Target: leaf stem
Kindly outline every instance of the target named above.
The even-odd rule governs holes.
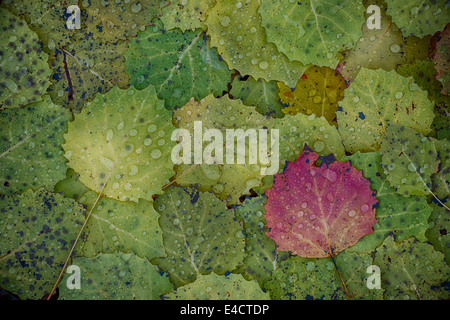
[[[352,300],[350,295],[348,291],[344,281],[341,275],[335,260],[334,257],[333,252],[332,254],[333,249],[330,247],[328,248],[330,249],[329,256],[332,260],[337,273],[340,279],[343,286],[345,292],[347,296],[348,300]]]

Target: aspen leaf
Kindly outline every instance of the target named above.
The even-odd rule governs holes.
[[[301,257],[315,257],[319,258],[332,256],[352,246],[363,236],[373,232],[372,227],[376,222],[375,216],[375,194],[370,188],[370,182],[363,177],[361,172],[352,167],[349,162],[341,162],[335,161],[328,165],[325,161],[318,167],[314,163],[320,157],[309,149],[305,149],[295,163],[289,162],[283,174],[276,174],[273,187],[266,192],[269,201],[265,204],[267,224],[270,230],[267,235],[277,243],[277,250],[288,250]]]

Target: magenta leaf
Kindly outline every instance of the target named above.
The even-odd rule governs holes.
[[[294,254],[304,257],[327,257],[334,256],[338,253],[353,245],[362,237],[373,232],[372,227],[377,221],[375,217],[375,206],[377,202],[374,192],[370,188],[370,182],[363,177],[362,173],[351,166],[350,162],[328,162],[316,167],[315,163],[319,156],[306,146],[305,149],[295,163],[289,162],[283,174],[276,174],[273,188],[266,191],[268,200],[265,206],[268,230],[267,235],[275,241],[279,251],[290,251]]]

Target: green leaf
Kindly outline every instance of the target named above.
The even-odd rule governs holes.
[[[250,77],[246,80],[244,80],[240,77],[236,77],[233,81],[230,93],[235,99],[241,99],[246,106],[255,106],[257,111],[261,114],[277,118],[283,117],[282,106],[279,100],[277,83],[274,81],[267,82],[261,79],[257,81]]]
[[[113,253],[118,250],[125,253],[134,252],[140,257],[145,257],[149,259],[165,255],[162,238],[162,231],[158,223],[160,215],[153,209],[153,201],[148,201],[140,199],[138,203],[128,201],[124,202],[113,199],[102,197],[96,202],[98,195],[90,190],[79,181],[79,177],[72,169],[68,169],[67,178],[56,185],[55,192],[63,192],[66,197],[69,197],[85,205],[88,211],[92,210],[89,223],[85,227],[85,236],[83,244],[78,252],[87,257],[93,257],[100,253]]]
[[[450,195],[450,141],[446,140],[435,140],[434,143],[439,156],[440,163],[437,173],[432,174],[431,178],[432,182],[432,190],[435,195],[440,198],[444,198]]]
[[[450,272],[450,267],[445,263],[444,256],[441,252],[435,251],[431,245],[417,242],[413,237],[400,244],[395,243],[392,237],[388,237],[380,248],[376,250],[373,263],[381,268],[381,285],[384,290],[384,300],[434,300],[441,299],[448,300],[450,297],[448,290],[446,290],[444,282],[448,281]]]
[[[361,25],[365,22],[364,15],[365,8],[360,0],[356,1],[348,1],[339,3],[320,0],[298,1],[278,0],[262,0],[259,12],[262,18],[262,23],[267,33],[267,41],[275,43],[280,52],[284,53],[291,61],[296,60],[306,65],[311,64],[335,68],[339,60],[338,53],[346,49],[352,48],[361,34]]]
[[[8,109],[0,112],[0,194],[11,194],[15,192],[21,192],[29,188],[37,189],[42,186],[49,190],[53,189],[54,185],[65,177],[66,168],[66,160],[62,155],[63,151],[61,145],[63,141],[63,134],[67,129],[67,123],[71,118],[70,113],[60,106],[53,104],[48,96],[44,96],[43,101],[30,104],[25,108]]]
[[[28,190],[21,194],[0,197],[0,221],[2,222],[1,231],[2,238],[0,244],[0,276],[2,288],[18,294],[21,299],[41,299],[44,295],[49,293],[55,283],[84,220],[84,210],[81,205],[58,194],[49,193],[42,188],[35,192]]]
[[[414,35],[421,37],[428,34],[434,34],[435,32],[443,29],[448,21],[450,10],[445,1],[443,0],[434,1],[430,0],[410,0],[407,2],[401,2],[394,0],[385,0],[387,7],[387,13],[390,15],[400,28],[405,36]]]
[[[283,83],[279,82],[278,86],[280,90],[279,95],[282,103],[288,106],[281,110],[287,114],[296,114],[300,112],[307,115],[314,114],[319,117],[324,116],[330,124],[334,124],[338,107],[338,102],[344,98],[344,91],[346,84],[344,79],[339,72],[327,67],[321,67],[311,66],[305,72],[303,76],[299,79],[295,88],[293,91]]]
[[[229,68],[238,70],[243,75],[250,75],[256,80],[262,79],[268,82],[272,80],[282,81],[289,86],[293,87],[306,68],[299,62],[291,62],[284,54],[279,52],[276,46],[272,43],[267,41],[265,31],[261,23],[261,17],[258,12],[258,8],[260,4],[260,0],[251,0],[244,3],[238,0],[232,0],[230,1],[218,1],[216,5],[209,10],[206,21],[207,29],[207,33],[211,39],[211,45],[217,48],[220,55],[226,62]]]
[[[2,28],[0,35],[0,41],[2,45],[0,52],[0,109],[7,108],[16,108],[21,107],[29,103],[41,101],[42,97],[50,83],[48,79],[51,73],[47,64],[48,56],[42,49],[41,45],[37,36],[27,25],[24,21],[10,13],[6,10],[0,7],[0,28]]]
[[[443,207],[437,205],[437,204],[432,203],[430,204],[433,209],[429,220],[430,228],[425,232],[426,236],[433,246],[435,250],[440,251],[444,253],[445,259],[448,265],[450,265],[450,246],[448,245],[450,241],[450,218],[448,210]]]
[[[151,84],[155,86],[158,97],[165,100],[167,109],[180,108],[193,97],[198,100],[204,98],[211,92],[218,96],[227,90],[227,84],[231,79],[231,72],[224,62],[220,60],[215,49],[209,49],[208,40],[203,30],[188,31],[184,33],[177,29],[166,31],[159,22],[152,27],[147,28],[145,32],[139,33],[137,37],[130,42],[130,47],[125,54],[127,71],[131,78],[131,84],[140,90]]]
[[[386,4],[381,0],[365,0],[365,6],[376,5],[380,10],[380,28],[368,28],[367,23],[362,23],[362,35],[354,47],[343,53],[343,57],[339,63],[337,69],[349,83],[355,79],[362,67],[374,70],[381,68],[386,71],[390,71],[394,69],[399,65],[405,62],[410,53],[408,51],[410,47],[402,33],[389,15],[386,14]],[[374,15],[372,11],[363,15],[367,19]]]
[[[392,123],[388,126],[386,134],[381,146],[380,153],[382,156],[382,166],[386,175],[387,179],[392,187],[396,188],[397,193],[407,196],[412,195],[426,195],[430,194],[431,182],[430,176],[436,172],[439,162],[435,145],[430,138],[424,136],[420,133],[401,125]]]
[[[345,153],[339,132],[334,126],[329,124],[327,120],[323,117],[317,117],[313,114],[307,116],[301,113],[292,116],[287,114],[282,120],[277,118],[275,128],[279,129],[280,141],[280,168],[279,172],[282,171],[287,161],[294,162],[302,152],[306,144],[318,154],[322,156],[326,156],[332,153],[336,159],[340,159]]]
[[[247,281],[239,274],[219,275],[212,273],[205,276],[199,275],[195,282],[185,285],[176,289],[174,292],[164,295],[162,299],[175,300],[270,300],[269,295],[260,289],[256,281]]]
[[[1,6],[7,9],[15,15],[22,17],[32,31],[33,30],[39,36],[39,40],[42,42],[44,51],[49,52],[62,47],[70,43],[72,36],[79,31],[74,29],[71,30],[67,28],[67,20],[70,15],[66,15],[67,8],[72,5],[78,5],[79,0],[35,0],[23,1],[3,0]]]
[[[80,175],[80,181],[96,193],[102,193],[108,197],[123,201],[128,200],[137,202],[139,198],[152,200],[152,195],[161,192],[161,188],[173,174],[170,154],[174,144],[170,139],[172,132],[174,128],[171,123],[171,112],[165,109],[163,101],[157,99],[154,87],[150,85],[147,89],[139,91],[131,87],[126,90],[121,90],[116,87],[104,95],[98,94],[95,99],[84,108],[81,113],[75,116],[75,120],[69,123],[68,133],[64,137],[66,141],[63,145],[65,156],[69,161],[68,165]]]
[[[367,152],[378,150],[385,133],[388,121],[410,127],[424,134],[428,133],[434,117],[432,102],[428,100],[426,91],[422,91],[414,82],[412,78],[403,78],[394,71],[388,72],[362,69],[345,93],[345,98],[339,103],[343,110],[337,112],[338,128],[347,152],[354,153],[358,151]]]
[[[159,214],[154,210],[152,202],[141,199],[138,204],[131,202],[123,202],[113,199],[105,198],[101,198],[93,210],[89,223],[86,227],[86,232],[87,237],[80,252],[81,251],[85,257],[93,257],[100,253],[113,253],[117,250],[126,253],[134,252],[140,257],[145,257],[149,259],[166,255],[163,246],[162,231],[158,224]],[[87,205],[87,210],[91,210],[98,195],[92,191],[80,198],[80,202]]]
[[[342,286],[342,282],[335,269],[336,264],[344,282],[352,299],[363,300],[378,300],[382,298],[382,290],[372,289],[367,289],[367,280],[371,273],[366,273],[367,268],[372,264],[372,258],[370,254],[359,255],[352,253],[348,253],[344,251],[339,254],[334,258],[335,264],[334,264],[331,258],[317,259],[292,256],[281,264],[280,266],[273,274],[272,280],[266,282],[265,287],[273,300],[346,300],[347,296]]]
[[[143,0],[137,1],[117,0],[113,1],[97,0],[92,0],[88,1],[83,1],[83,7],[86,15],[85,20],[86,28],[89,33],[93,34],[94,38],[100,38],[104,41],[113,42],[120,40],[124,40],[128,37],[137,35],[138,31],[144,31],[146,26],[150,25],[153,18],[161,14],[161,5],[162,1],[156,0]]]
[[[243,222],[244,233],[246,234],[245,257],[242,265],[238,269],[239,273],[243,275],[245,279],[249,280],[256,279],[262,288],[264,282],[270,280],[272,274],[278,267],[280,261],[286,258],[288,252],[280,252],[276,251],[276,243],[265,234],[269,231],[266,225],[264,205],[267,199],[261,196],[254,198],[248,198],[240,205],[235,207],[236,219]]]
[[[223,202],[218,200],[213,194],[200,192],[194,189],[188,189],[168,187],[164,194],[155,198],[155,208],[162,215],[159,222],[163,232],[163,243],[168,257],[158,258],[153,260],[161,269],[168,272],[171,282],[177,287],[192,282],[199,276],[211,273],[223,274],[236,268],[242,261],[244,257],[244,235],[241,225],[234,219],[234,210],[228,210]]]
[[[249,149],[246,144],[246,159],[245,164],[237,164],[237,146],[234,150],[234,163],[227,163],[225,149],[223,153],[222,165],[219,158],[212,164],[204,163],[210,159],[205,158],[201,164],[181,164],[174,167],[177,174],[173,180],[182,187],[194,186],[201,191],[212,191],[219,199],[227,200],[227,204],[240,204],[239,199],[242,195],[250,195],[250,189],[263,185],[261,181],[262,177],[261,168],[267,168],[269,165],[263,165],[258,158],[258,164],[249,164],[247,150]],[[241,129],[245,131],[249,129],[261,129],[266,128],[271,129],[274,125],[275,119],[263,116],[256,111],[254,107],[244,106],[240,100],[233,100],[225,96],[219,99],[211,95],[200,101],[192,100],[182,108],[174,111],[174,122],[177,127],[189,130],[192,136],[194,129],[195,121],[202,121],[202,129],[219,129],[223,134],[224,144],[226,136],[226,129]],[[247,144],[249,139],[245,139]]]
[[[197,0],[193,1],[179,0],[168,3],[170,4],[162,9],[162,15],[161,19],[168,31],[179,27],[184,32],[187,30],[194,30],[198,28],[205,30],[206,28],[205,23],[207,11],[215,4],[216,0]]]
[[[161,274],[156,266],[152,265],[146,258],[141,258],[132,252],[127,254],[117,252],[112,254],[100,254],[93,258],[75,257],[72,264],[80,267],[81,285],[81,289],[68,289],[67,283],[71,281],[70,274],[66,274],[59,286],[61,300],[159,300],[161,295],[172,291],[173,287],[166,274]]]
[[[381,156],[378,152],[366,153],[358,153],[351,156],[345,157],[344,160],[350,160],[352,166],[362,171],[365,178],[370,179],[371,183],[371,188],[376,191],[376,197],[379,202],[376,212],[375,217],[379,221],[373,226],[374,232],[361,238],[353,247],[347,249],[351,252],[364,253],[370,253],[382,244],[385,238],[391,233],[395,235],[396,242],[400,242],[412,236],[423,242],[428,241],[424,234],[429,226],[427,221],[433,209],[427,203],[427,198],[416,196],[405,197],[397,193],[389,184],[381,166]]]
[[[127,88],[129,84],[129,77],[125,70],[125,59],[123,55],[128,48],[127,42],[119,41],[114,44],[99,40],[95,40],[92,35],[84,34],[78,34],[72,37],[71,43],[57,51],[49,58],[49,63],[53,71],[52,79],[52,83],[48,90],[54,102],[67,107],[74,111],[79,112],[87,102],[93,100],[97,93],[106,93],[116,85],[123,89]]]

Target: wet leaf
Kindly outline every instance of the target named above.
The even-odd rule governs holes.
[[[62,154],[63,133],[67,131],[67,123],[71,118],[70,113],[60,106],[53,104],[48,96],[44,96],[43,101],[30,104],[24,108],[8,109],[0,112],[0,194],[11,194],[15,192],[22,192],[29,188],[36,189],[42,186],[51,191],[57,182],[65,178],[66,168],[66,160]]]
[[[67,282],[71,281],[70,274],[66,274],[59,286],[61,300],[159,300],[161,295],[172,291],[173,287],[166,274],[160,273],[157,267],[151,264],[147,258],[139,258],[136,254],[132,253],[125,254],[121,252],[109,254],[100,254],[93,258],[75,257],[72,263],[80,268],[81,289],[67,289]]]
[[[322,67],[312,66],[307,69],[302,77],[298,81],[296,86],[293,91],[283,83],[278,82],[278,86],[280,90],[279,95],[281,103],[288,106],[282,110],[284,113],[294,115],[300,112],[307,115],[314,114],[318,117],[324,116],[330,124],[335,124],[336,111],[338,110],[338,102],[344,98],[344,89],[347,87],[345,81],[339,72],[327,67]]]
[[[270,231],[266,234],[277,242],[278,250],[284,251],[288,250],[301,257],[316,257],[320,258],[332,256],[352,246],[363,236],[373,232],[372,227],[377,221],[374,217],[376,200],[373,192],[370,188],[370,182],[363,177],[361,172],[352,167],[349,162],[341,162],[323,163],[319,166],[313,165],[319,156],[307,148],[303,152],[295,163],[289,162],[283,174],[275,174],[275,181],[272,189],[266,192],[268,200],[265,206],[267,223]]]
[[[411,78],[403,78],[394,71],[388,72],[363,69],[345,92],[345,98],[339,103],[343,110],[337,112],[337,118],[339,133],[341,134],[346,151],[353,153],[358,151],[367,152],[378,150],[386,132],[387,125],[389,121],[413,128],[423,134],[428,134],[434,117],[433,104],[427,97],[427,92],[420,89]]]
[[[125,54],[127,71],[131,78],[131,84],[140,90],[151,84],[155,86],[158,97],[165,100],[167,109],[180,108],[193,97],[198,100],[202,99],[211,93],[220,95],[227,90],[227,84],[231,79],[231,72],[219,57],[216,50],[209,47],[209,42],[203,30],[188,31],[184,33],[177,29],[166,31],[160,23],[155,23],[154,27],[149,27],[130,42],[130,47]]]
[[[222,275],[240,265],[244,257],[244,235],[241,225],[235,220],[233,210],[227,210],[225,204],[217,199],[213,194],[201,192],[194,189],[168,187],[164,194],[155,198],[155,207],[161,216],[159,222],[163,232],[163,241],[167,257],[152,260],[163,270],[168,272],[170,280],[177,287],[192,282],[201,275],[206,275],[212,272]]]
[[[2,44],[0,51],[0,109],[21,107],[29,103],[41,101],[42,97],[50,83],[49,78],[51,72],[47,64],[48,55],[43,51],[37,36],[27,25],[24,21],[10,13],[6,9],[0,8],[0,27],[2,30],[0,34],[0,41]]]
[[[267,40],[266,36],[258,10],[260,4],[260,0],[253,0],[243,3],[238,0],[226,1],[218,1],[216,5],[209,10],[206,22],[208,35],[211,39],[211,46],[216,47],[220,55],[226,62],[229,68],[238,70],[241,75],[250,75],[256,80],[262,79],[268,82],[272,80],[282,81],[289,86],[294,86],[303,73],[305,68],[300,62],[292,62],[282,53],[280,53],[275,45]],[[256,51],[259,55],[254,55]]]
[[[63,145],[65,156],[69,160],[68,165],[80,175],[80,181],[92,190],[111,198],[123,201],[136,201],[140,198],[152,201],[152,195],[161,192],[161,188],[173,174],[170,154],[174,145],[171,141],[170,137],[174,128],[170,122],[171,113],[164,108],[164,102],[158,99],[153,85],[146,89],[139,91],[132,87],[126,90],[121,90],[116,87],[104,95],[98,94],[95,99],[84,108],[81,113],[75,116],[75,120],[69,123],[68,133],[64,137],[66,141]]]
[[[41,188],[35,192],[30,189],[21,194],[0,197],[0,218],[2,222],[0,250],[0,275],[2,288],[17,293],[21,299],[40,299],[50,292],[63,266],[67,256],[84,220],[85,209],[79,204],[58,194],[52,194]]]
[[[248,281],[243,278],[242,275],[235,274],[223,275],[218,275],[214,273],[205,276],[201,275],[194,282],[178,288],[175,291],[163,296],[163,299],[172,300],[270,300],[269,295],[261,290],[256,281]]]
[[[291,61],[296,60],[306,65],[313,64],[335,68],[339,60],[339,52],[353,47],[361,33],[361,25],[365,22],[363,13],[365,9],[361,1],[331,2],[320,0],[299,1],[277,0],[262,0],[258,11],[262,18],[262,24],[267,34],[268,41],[275,43],[280,52],[284,53]]]

